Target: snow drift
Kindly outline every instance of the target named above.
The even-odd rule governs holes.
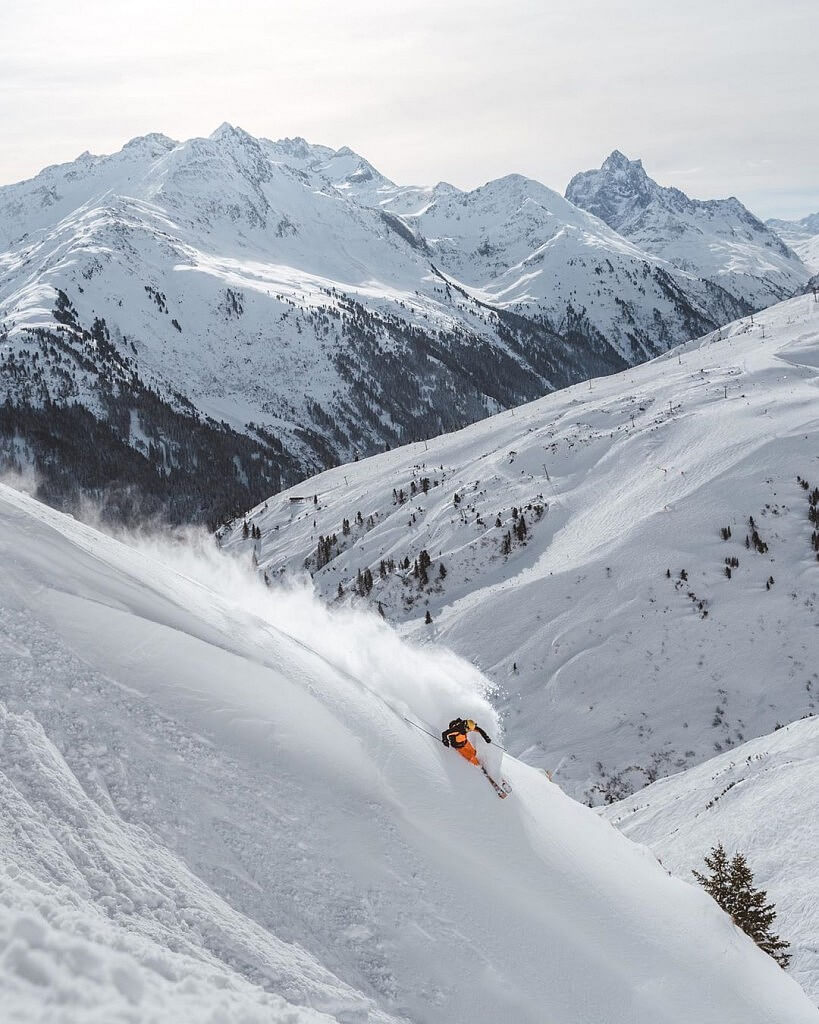
[[[413,1022],[669,1022],[709,1024],[799,1024],[816,1021],[816,1012],[795,983],[741,934],[702,892],[669,877],[654,858],[522,763],[507,763],[514,797],[500,802],[477,771],[402,720],[404,711],[433,726],[462,710],[494,725],[477,670],[450,655],[412,648],[362,615],[331,616],[303,593],[268,593],[228,567],[214,582],[212,565],[181,567],[179,550],[130,548],[0,485],[0,681],[2,685],[0,975],[6,1010],[17,1021],[135,1020]]]

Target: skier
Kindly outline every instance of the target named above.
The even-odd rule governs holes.
[[[477,725],[475,721],[458,718],[451,721],[448,729],[442,733],[442,741],[445,746],[454,748],[458,753],[473,764],[480,765],[476,750],[468,738],[468,733],[475,731],[479,733],[487,744],[491,743],[491,739],[482,728]]]

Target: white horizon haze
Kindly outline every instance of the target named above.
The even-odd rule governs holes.
[[[0,46],[0,110],[4,130],[0,185],[31,177],[47,165],[71,160],[84,151],[111,153],[135,136],[159,131],[179,140],[210,133],[224,120],[269,139],[297,135],[336,148],[348,144],[394,181],[420,184],[446,180],[465,189],[514,171],[563,192],[572,174],[598,166],[614,148],[642,161],[651,177],[699,199],[737,195],[757,216],[793,219],[819,211],[819,58],[817,9],[813,0],[786,0],[774,6],[757,0],[678,4],[653,1],[527,0],[454,2],[349,0],[342,6],[303,0],[299,4],[242,0],[228,6],[208,0],[143,1],[138,10],[120,0],[86,0],[78,7],[47,0],[6,0]]]

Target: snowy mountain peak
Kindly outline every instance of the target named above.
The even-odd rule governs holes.
[[[209,138],[213,141],[217,142],[235,139],[239,140],[250,139],[249,134],[242,129],[226,121],[220,124],[211,134]]]
[[[684,207],[695,203],[677,189],[662,187],[646,173],[641,159],[632,160],[619,150],[614,150],[597,170],[581,172],[573,177],[566,191],[566,198],[604,220],[617,230],[626,225],[636,210],[643,210],[653,202],[663,206]]]
[[[642,159],[631,161],[622,151],[615,149],[604,162],[601,169],[609,171],[628,171],[633,169],[641,171],[645,174],[643,168]]]
[[[332,150],[312,145],[304,138],[299,136],[291,138],[287,137],[267,144],[275,152],[279,158],[286,157],[300,161],[315,159],[318,150],[325,155],[332,152]]]
[[[260,161],[265,164],[269,163],[264,155],[260,141],[241,128],[225,122],[209,136],[208,141],[216,145],[221,149],[232,154],[252,154],[253,161]]]
[[[123,146],[121,152],[126,153],[154,151],[169,151],[179,145],[177,141],[161,133],[148,133],[148,134],[136,137],[132,139]]]
[[[819,233],[819,212],[808,215],[797,222],[806,229],[815,233]]]
[[[616,149],[598,169],[581,172],[570,181],[565,194],[569,201],[592,214],[648,252],[667,260],[680,269],[695,273],[729,291],[738,299],[757,309],[798,292],[808,280],[809,272],[798,256],[736,198],[704,201],[690,198],[678,188],[661,186],[647,174],[640,160],[631,160]]]
[[[566,202],[560,194],[537,180],[518,173],[511,173],[489,181],[475,190],[471,194],[477,196],[489,195],[496,196],[510,195],[518,199],[530,198],[539,202],[556,202],[563,208]]]

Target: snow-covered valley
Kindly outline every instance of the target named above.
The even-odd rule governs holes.
[[[372,615],[326,609],[305,590],[268,590],[236,563],[166,540],[121,543],[0,484],[1,766],[0,974],[6,1018],[18,1022],[207,1021],[476,1022],[560,1020],[569,1024],[691,1024],[809,1024],[818,1012],[793,981],[743,935],[702,891],[668,876],[656,860],[554,786],[534,767],[506,758],[514,795],[500,802],[476,769],[404,721],[405,716],[434,729],[454,711],[476,716],[497,737],[498,724],[477,669],[444,651],[407,643]]]
[[[630,371],[579,385],[455,433],[328,471],[250,510],[247,537],[238,519],[222,541],[269,578],[310,573],[316,590],[329,602],[366,601],[420,642],[442,642],[475,663],[494,683],[511,751],[539,768],[553,770],[566,791],[591,802],[609,800],[817,710],[817,634],[819,583],[815,490],[819,485],[819,303],[805,295],[745,319]]]

